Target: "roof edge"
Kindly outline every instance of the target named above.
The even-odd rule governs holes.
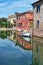
[[[43,0],[38,0],[40,1],[37,1],[31,4],[32,5],[33,5]]]
[[[33,13],[33,10],[27,10],[27,11],[19,13],[19,12],[14,13],[19,16],[20,15],[22,15],[26,13]]]

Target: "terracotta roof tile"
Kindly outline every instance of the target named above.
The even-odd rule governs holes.
[[[33,11],[31,10],[27,10],[27,11],[20,13],[21,12],[16,12],[16,15],[21,15],[27,13],[33,13]]]

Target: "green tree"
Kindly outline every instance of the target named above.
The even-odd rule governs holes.
[[[6,27],[7,25],[7,18],[0,18],[0,27]]]
[[[33,27],[33,22],[30,22],[30,27]]]

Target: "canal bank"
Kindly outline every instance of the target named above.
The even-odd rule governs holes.
[[[11,30],[15,31],[16,31],[16,27],[12,28],[0,28],[0,31],[5,31],[9,30],[13,31]]]
[[[43,31],[39,31],[33,30],[33,36],[36,37],[43,38]]]

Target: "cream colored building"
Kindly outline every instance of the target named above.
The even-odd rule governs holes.
[[[31,5],[33,5],[33,35],[41,37],[43,37],[43,0],[39,0]]]
[[[7,19],[8,23],[9,21],[11,25],[12,23],[13,26],[17,26],[16,25],[17,18],[15,14],[10,14]]]

